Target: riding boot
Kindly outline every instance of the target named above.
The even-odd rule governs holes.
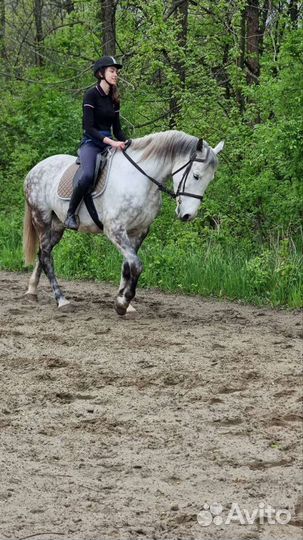
[[[79,226],[79,217],[75,215],[75,213],[83,197],[84,193],[83,187],[79,184],[75,186],[75,187],[72,194],[68,210],[66,219],[64,223],[65,227],[69,229],[76,230],[78,230]]]

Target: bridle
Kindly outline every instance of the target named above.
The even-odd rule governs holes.
[[[188,161],[170,175],[173,176],[182,170],[185,169],[184,173],[178,185],[176,192],[170,190],[163,185],[158,181],[146,173],[126,152],[126,149],[131,145],[131,140],[127,142],[126,148],[123,153],[130,163],[153,183],[158,187],[159,191],[163,192],[167,194],[174,199],[178,199],[183,196],[199,199],[202,203],[203,198],[203,194],[202,196],[191,193],[185,192],[186,183],[189,173],[194,162],[206,162],[208,158],[209,148],[205,158],[197,158],[197,151],[202,151],[203,147],[203,140],[199,138],[196,149],[191,155]]]

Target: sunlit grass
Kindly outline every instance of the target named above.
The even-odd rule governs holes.
[[[173,292],[239,300],[259,305],[286,306],[293,308],[303,307],[303,258],[293,242],[285,239],[267,246],[260,246],[257,253],[244,249],[241,243],[223,246],[217,239],[188,242],[181,238],[178,244],[178,239],[162,242],[153,234],[145,242],[140,253],[145,268],[138,284],[142,287],[154,287]],[[69,279],[91,279],[119,284],[122,257],[105,237],[66,232],[64,240],[53,250],[57,275]],[[21,218],[12,219],[6,218],[0,222],[0,269],[15,270],[23,270],[21,235],[22,227]]]

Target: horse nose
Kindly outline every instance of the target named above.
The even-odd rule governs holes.
[[[190,214],[184,214],[181,218],[182,221],[188,221],[190,217]]]

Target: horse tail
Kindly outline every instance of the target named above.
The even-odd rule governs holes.
[[[38,239],[36,231],[33,224],[32,217],[32,212],[30,207],[26,201],[25,206],[24,224],[23,231],[23,246],[25,265],[29,265],[33,263],[37,252],[37,243]]]

